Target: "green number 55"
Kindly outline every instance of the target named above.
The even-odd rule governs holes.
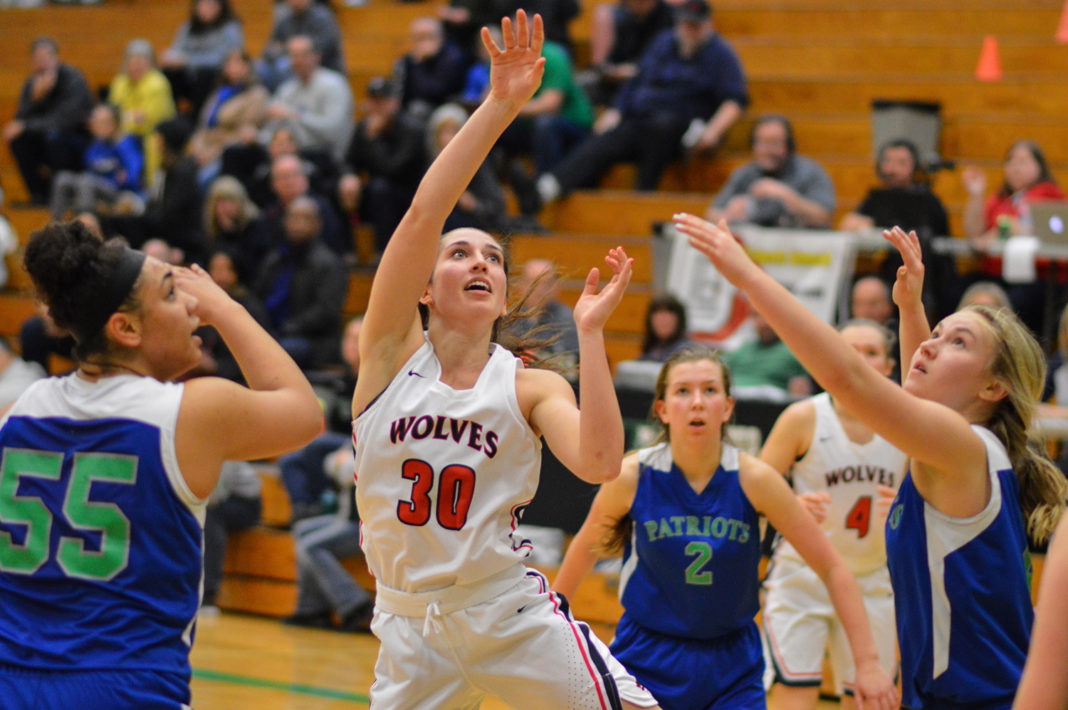
[[[129,559],[130,521],[116,504],[93,501],[88,498],[93,481],[132,485],[136,482],[137,457],[112,454],[83,453],[75,455],[70,479],[63,505],[63,515],[72,528],[100,534],[99,550],[87,550],[85,540],[79,537],[60,537],[55,557],[61,569],[71,577],[107,582],[126,568]],[[10,532],[0,530],[0,571],[30,576],[43,566],[49,558],[53,515],[39,496],[17,495],[20,479],[31,478],[59,481],[64,459],[62,453],[5,448],[0,466],[0,521],[25,527],[24,543],[16,544]]]

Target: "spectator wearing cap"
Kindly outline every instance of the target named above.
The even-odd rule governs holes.
[[[748,104],[747,84],[741,64],[734,50],[714,29],[707,0],[684,0],[676,9],[674,28],[657,36],[643,55],[635,78],[622,87],[613,107],[603,112],[594,125],[594,134],[575,149],[553,171],[538,178],[538,190],[542,200],[548,202],[579,188],[593,187],[611,166],[621,161],[636,161],[638,168],[636,189],[646,191],[655,190],[666,166],[686,150],[705,151],[715,148]],[[708,119],[688,148],[683,145],[683,136]]]
[[[705,214],[712,221],[724,219],[776,227],[828,227],[835,207],[834,184],[825,169],[812,159],[797,154],[791,124],[783,115],[769,114],[760,117],[754,123],[750,137],[752,161],[735,169]]]
[[[264,130],[268,137],[280,126],[289,127],[300,149],[313,148],[328,153],[336,162],[343,158],[351,132],[354,101],[347,79],[339,73],[321,66],[319,53],[310,37],[299,34],[288,41],[287,46],[294,76],[280,86],[267,110],[268,121]]]
[[[89,139],[85,125],[93,105],[93,99],[84,76],[80,71],[60,61],[58,43],[50,37],[39,37],[33,41],[30,48],[32,72],[22,86],[14,119],[4,126],[2,136],[9,146],[32,202],[43,205],[48,203],[53,175],[62,170],[78,170]]]
[[[421,122],[402,109],[396,86],[388,78],[376,77],[369,82],[364,116],[356,125],[344,160],[343,174],[338,183],[338,199],[341,206],[350,215],[373,225],[377,251],[382,250],[408,207],[424,171],[426,160],[424,132]]]
[[[423,120],[437,107],[461,94],[463,90],[468,61],[462,50],[447,39],[441,21],[432,17],[421,17],[412,21],[409,31],[409,51],[395,62],[393,69],[393,80],[398,89],[402,107]]]

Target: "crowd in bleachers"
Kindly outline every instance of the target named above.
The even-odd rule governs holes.
[[[396,58],[392,74],[353,88],[346,72],[343,35],[330,2],[276,1],[272,28],[260,57],[247,53],[242,23],[227,0],[195,0],[169,48],[126,36],[123,63],[108,87],[91,87],[51,37],[36,38],[29,46],[30,68],[15,115],[2,129],[32,203],[49,207],[52,219],[84,218],[104,238],[120,237],[173,263],[199,263],[270,332],[323,389],[351,390],[355,367],[343,322],[350,267],[372,268],[407,208],[426,167],[456,133],[488,89],[488,62],[477,49],[476,28],[520,7],[543,14],[547,36],[544,84],[502,138],[445,224],[497,232],[538,232],[540,209],[578,189],[595,188],[611,165],[637,163],[636,190],[655,191],[668,164],[692,156],[713,156],[750,104],[745,71],[728,38],[717,32],[707,0],[622,0],[597,6],[592,17],[590,66],[577,66],[567,23],[580,12],[576,0],[456,0],[410,24],[408,52]],[[861,230],[899,225],[919,233],[922,244],[950,232],[946,208],[930,188],[919,151],[904,135],[881,145],[876,163],[878,184],[835,225],[836,193],[828,171],[796,144],[789,116],[770,114],[756,118],[750,134],[751,161],[737,168],[709,200],[707,218],[777,227]],[[998,236],[1030,233],[1029,205],[1038,200],[1064,199],[1037,144],[1018,140],[1006,152],[1003,183],[991,193],[981,171],[965,170],[965,236],[981,249]],[[741,389],[773,388],[793,398],[807,395],[813,385],[784,343],[757,317],[749,340],[727,359]],[[555,298],[553,264],[537,260],[522,272],[534,306],[520,328],[553,330],[548,347],[575,355],[568,309]],[[282,463],[297,522],[326,512],[333,483],[321,466],[324,455],[348,443],[336,430],[316,443],[309,474],[293,458]],[[71,343],[42,313],[23,325],[21,359],[0,351],[0,387],[11,358],[41,375],[71,358]],[[685,308],[665,293],[649,301],[641,358],[661,362],[689,341]],[[1000,264],[985,264],[981,292],[1002,297],[1038,332],[1046,288],[1038,281],[998,291]],[[881,272],[856,283],[853,313],[884,324],[893,317],[888,290],[899,262],[888,259]],[[332,609],[353,630],[366,622],[367,600],[355,593],[327,609],[311,591],[297,611],[296,622],[323,626]],[[927,283],[932,316],[953,311],[968,285],[951,264]],[[196,372],[240,379],[240,371],[218,335],[205,328],[203,362]],[[361,230],[373,233],[373,254],[362,264],[353,237]],[[317,550],[302,547],[301,572],[312,580]],[[322,546],[320,522],[297,530]],[[253,517],[248,505],[240,504],[235,527]],[[508,208],[511,190],[520,214]],[[29,372],[18,364],[11,377]]]

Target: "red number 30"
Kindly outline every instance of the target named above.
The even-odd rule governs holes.
[[[475,484],[475,471],[469,467],[455,464],[444,467],[439,475],[437,499],[437,521],[443,528],[460,531],[466,523]],[[427,462],[416,459],[407,459],[402,466],[401,477],[413,481],[410,499],[398,501],[397,516],[401,522],[415,526],[425,525],[430,518],[431,508],[430,492],[434,482],[434,470]]]

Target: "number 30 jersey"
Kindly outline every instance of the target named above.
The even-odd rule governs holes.
[[[535,494],[540,473],[541,445],[519,408],[516,390],[517,357],[496,343],[473,389],[456,390],[440,381],[441,366],[428,340],[413,354],[382,393],[353,422],[357,502],[361,523],[362,546],[369,568],[381,584],[406,592],[424,592],[452,585],[475,583],[519,563],[529,555],[532,545],[515,534],[521,512]]]
[[[156,670],[190,675],[188,656],[199,602],[203,505],[189,490],[179,470],[175,450],[175,428],[184,386],[136,376],[114,376],[95,383],[71,375],[37,381],[17,400],[0,427],[0,663],[37,669],[88,670]]]
[[[812,398],[816,416],[813,438],[808,450],[790,469],[796,494],[828,492],[832,499],[821,527],[855,575],[863,575],[884,567],[886,563],[884,524],[885,518],[878,517],[876,502],[878,498],[877,487],[883,485],[896,490],[900,487],[907,467],[907,456],[876,434],[869,442],[861,444],[850,440],[843,428],[828,394],[822,393]],[[791,544],[781,539],[775,555],[804,562]]]

